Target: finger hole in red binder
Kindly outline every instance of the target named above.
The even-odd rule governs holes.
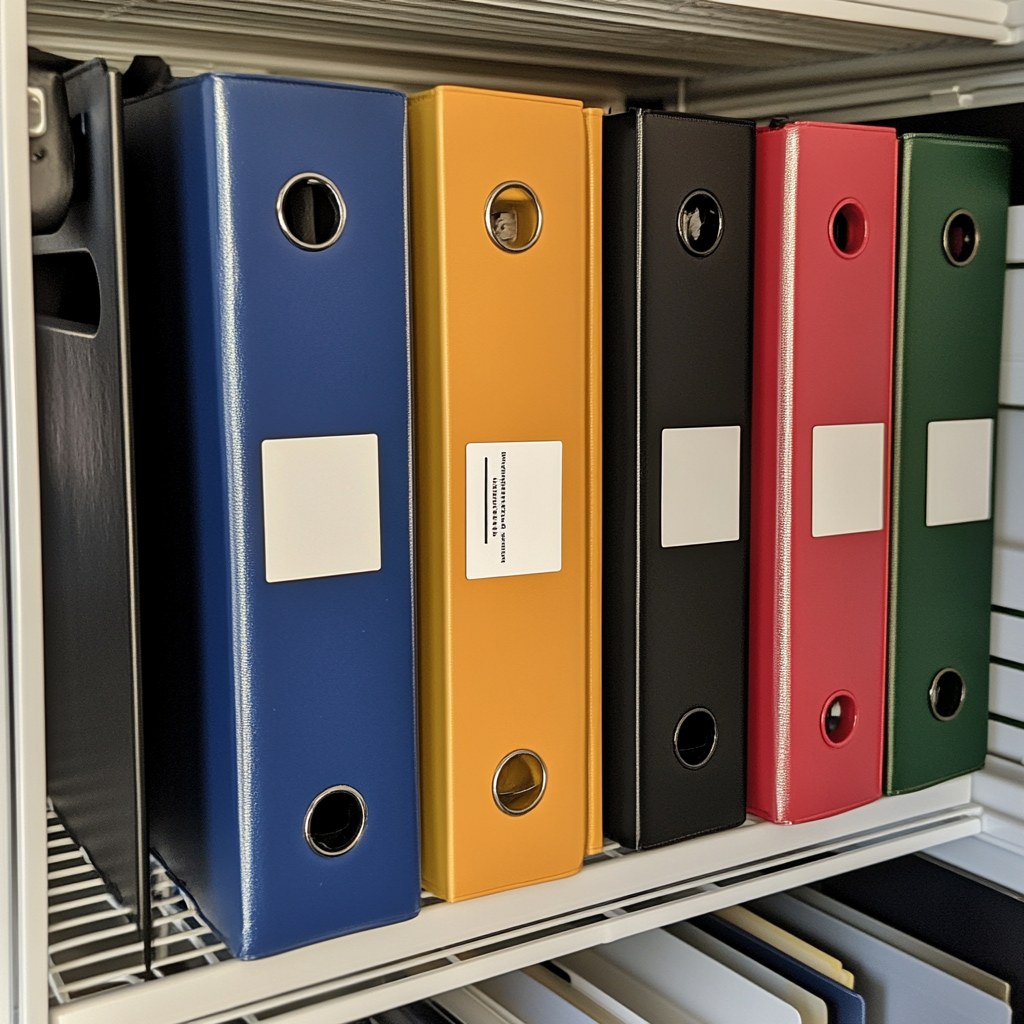
[[[829,236],[833,249],[843,258],[854,258],[864,250],[867,239],[868,229],[866,216],[862,206],[855,199],[844,199],[832,212],[829,224]]]

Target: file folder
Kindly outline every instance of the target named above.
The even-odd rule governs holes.
[[[144,788],[135,491],[128,349],[120,74],[100,60],[78,63],[34,50],[32,63],[58,79],[66,94],[66,111],[44,105],[39,112],[37,141],[44,150],[65,132],[74,155],[72,184],[54,191],[68,194],[67,211],[56,230],[33,238],[45,665],[47,786],[56,812],[134,920],[149,959],[149,846]]]
[[[796,1008],[800,1016],[801,1024],[829,1024],[828,1009],[823,999],[705,932],[692,923],[688,921],[671,926],[668,931]]]
[[[415,915],[419,905],[410,507],[410,360],[407,307],[405,100],[398,92],[247,75],[210,74],[172,82],[126,104],[126,165],[142,583],[151,825],[154,849],[238,957],[252,958]]]
[[[584,114],[576,101],[443,86],[409,99],[414,261],[414,340],[416,360],[418,614],[424,887],[442,899],[458,900],[571,874],[579,869],[587,842],[588,686],[588,381],[588,161]]]
[[[753,426],[749,763],[749,810],[779,824],[828,816],[874,800],[881,792],[889,532],[889,475],[895,203],[897,143],[892,129],[799,122],[758,131]]]
[[[627,1024],[624,1020],[597,1003],[545,968],[536,966],[480,982],[475,987],[488,995],[525,1024],[622,1024]]]
[[[823,999],[829,1010],[830,1024],[865,1024],[866,1012],[864,998],[853,990],[812,968],[759,937],[742,929],[716,914],[694,919],[694,924],[711,935]]]
[[[750,122],[637,110],[606,118],[604,152],[604,685],[605,819],[607,834],[625,847],[646,848],[737,825],[745,820],[745,728],[747,659],[754,158],[754,125]]]
[[[737,1021],[755,1020],[769,1024],[800,1024],[800,1015],[793,1007],[705,954],[666,932],[657,929],[600,946],[596,951],[598,956],[634,974],[638,979],[707,1024],[733,1024]]]
[[[573,987],[629,1024],[698,1024],[698,1019],[623,969],[598,956],[593,950],[584,950],[550,963],[549,968],[560,976],[564,975]]]
[[[998,403],[1010,155],[1005,142],[910,133],[901,138],[899,253],[894,373],[893,499],[885,781],[887,794],[915,790],[983,767],[987,748],[989,645],[993,545],[992,470]]]
[[[969,1021],[973,1024],[1011,1024],[1011,1011],[1007,1003],[834,917],[787,894],[778,894],[756,901],[755,906],[784,924],[839,953],[854,965],[869,1013],[874,1024],[959,1024]]]
[[[907,856],[831,878],[821,883],[824,893],[856,909],[1010,983],[1010,1003],[1016,1020],[1024,1011],[1024,952],[1018,939],[1024,928],[1024,899],[1007,889],[920,856]]]
[[[432,1003],[441,1009],[451,1018],[461,1024],[523,1024],[514,1015],[474,986],[463,987],[433,997]]]

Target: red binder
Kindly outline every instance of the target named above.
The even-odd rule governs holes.
[[[781,824],[820,818],[869,802],[880,796],[883,740],[889,523],[889,473],[897,142],[893,129],[800,122],[758,131],[757,145],[749,726],[749,810]]]

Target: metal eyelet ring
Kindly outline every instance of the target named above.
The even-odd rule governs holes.
[[[944,253],[948,261],[955,267],[967,266],[976,256],[980,243],[980,230],[973,215],[964,208],[955,211],[948,217],[943,229],[942,241]]]
[[[707,708],[697,707],[689,710],[681,717],[674,731],[673,746],[677,758],[684,767],[691,770],[697,770],[709,762],[717,747],[718,735],[717,722],[714,716]]]
[[[484,218],[486,231],[494,244],[504,252],[521,253],[531,248],[539,239],[543,224],[543,212],[536,194],[529,186],[517,181],[507,181],[497,186],[491,193],[485,205]]]
[[[828,744],[836,747],[845,745],[852,737],[858,721],[858,712],[856,702],[852,694],[846,691],[839,691],[828,698],[823,707],[820,722],[822,735]]]
[[[300,248],[311,251],[321,251],[333,245],[341,236],[347,220],[347,209],[339,189],[329,178],[313,172],[306,172],[294,176],[285,183],[277,196],[276,211],[279,226],[289,241]]]
[[[929,689],[929,703],[930,709],[935,718],[943,722],[950,721],[960,713],[966,696],[966,686],[962,674],[955,669],[946,667],[935,674]]]
[[[323,790],[311,803],[304,818],[303,831],[307,843],[314,852],[324,857],[337,857],[351,851],[361,839],[366,829],[367,817],[367,805],[361,794],[351,786],[339,785]]]
[[[721,240],[724,228],[724,218],[719,202],[713,194],[705,190],[693,190],[683,200],[677,213],[677,232],[683,246],[692,255],[701,258],[711,255],[717,248]]]
[[[546,766],[540,757],[531,750],[519,749],[508,754],[499,763],[494,773],[492,783],[492,796],[501,811],[511,816],[520,816],[529,812],[538,805],[546,790],[547,778]]]

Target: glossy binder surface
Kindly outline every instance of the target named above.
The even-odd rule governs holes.
[[[888,793],[908,792],[982,767],[986,756],[993,528],[991,505],[993,445],[998,401],[1010,153],[1004,142],[910,134],[901,139],[900,210],[894,388],[893,506],[885,788]],[[953,264],[943,246],[945,223],[960,209],[974,217],[980,238],[966,265]],[[964,680],[963,700],[951,719],[938,718],[928,697],[934,681],[950,669]]]
[[[33,238],[36,302],[36,361],[39,413],[48,790],[58,813],[124,904],[132,910],[143,937],[149,937],[149,853],[143,777],[135,515],[124,250],[120,75],[96,59],[64,73],[76,153],[76,184],[68,214],[58,232]]]
[[[745,818],[745,726],[747,647],[754,133],[752,123],[667,113],[634,111],[606,118],[604,154],[604,443],[604,643],[605,831],[630,848],[645,848],[740,824]],[[693,196],[711,195],[720,212],[721,238],[705,252],[688,250],[679,230]],[[677,749],[684,715],[712,716],[717,732],[688,766]]]
[[[749,809],[775,822],[796,822],[829,815],[869,802],[881,793],[887,590],[893,286],[897,143],[893,130],[860,126],[797,123],[758,131],[752,499],[749,766]]]
[[[146,655],[147,741],[157,768],[148,777],[154,847],[238,957],[254,957],[415,915],[419,902],[411,589],[409,359],[406,294],[405,103],[401,93],[245,75],[207,75],[182,80],[125,107],[135,385]],[[339,239],[319,252],[298,247],[283,233],[275,207],[286,182],[313,173],[325,175],[339,190],[348,215]],[[323,857],[305,840],[305,818],[317,795],[334,786],[352,786],[366,802],[365,828],[350,852]],[[354,561],[326,564],[356,503],[380,529]]]
[[[583,110],[578,102],[443,86],[410,99],[417,422],[417,557],[424,886],[450,901],[571,874],[580,868],[586,839],[587,781],[587,164]],[[510,182],[533,189],[542,213],[534,245],[509,252],[489,235],[488,203]],[[520,751],[532,752],[543,765],[544,779],[531,780],[533,808],[513,815],[500,808],[495,790],[500,763]],[[536,530],[524,537],[527,519]]]

